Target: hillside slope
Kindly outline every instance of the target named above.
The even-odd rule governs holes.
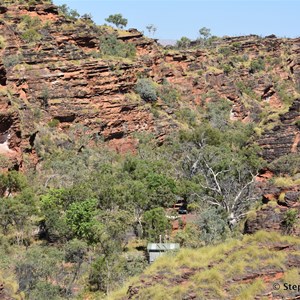
[[[147,269],[137,278],[130,281],[124,289],[113,294],[109,299],[119,300],[132,299],[168,299],[172,300],[211,299],[238,299],[242,300],[265,299],[299,299],[299,276],[298,269],[300,262],[300,243],[299,239],[281,236],[274,233],[259,232],[252,236],[245,236],[242,241],[234,240],[212,247],[206,247],[196,250],[183,249],[177,254],[170,254],[162,257]],[[286,284],[297,285],[292,287]]]
[[[197,118],[197,110],[210,101],[217,101],[221,98],[227,99],[232,105],[231,119],[255,123],[261,139],[260,144],[264,149],[264,158],[271,160],[287,153],[299,151],[299,128],[295,125],[299,117],[299,107],[291,120],[284,120],[285,125],[278,130],[279,115],[288,111],[299,92],[300,76],[300,39],[280,39],[273,36],[263,38],[252,36],[218,39],[207,46],[194,49],[168,50],[161,47],[153,40],[146,38],[136,30],[124,31],[114,31],[108,28],[95,26],[90,20],[82,18],[76,19],[69,18],[59,13],[58,8],[47,1],[39,1],[39,4],[21,4],[17,1],[10,1],[8,5],[0,7],[1,21],[1,106],[0,133],[2,137],[10,132],[10,137],[7,141],[12,152],[6,154],[14,159],[15,168],[24,167],[24,152],[35,165],[37,160],[34,143],[41,127],[55,120],[58,132],[68,132],[79,124],[85,128],[90,140],[100,137],[122,152],[134,149],[136,144],[133,134],[137,132],[151,132],[161,140],[169,133],[189,123],[191,118]],[[161,93],[157,105],[149,105],[135,96],[135,85],[139,77],[151,77],[158,85],[158,89],[162,89],[166,81],[178,91],[179,97]],[[123,58],[117,55],[106,55],[103,50],[115,34],[121,43],[133,45],[136,50],[136,55]]]
[[[141,273],[147,264],[144,248],[149,241],[157,241],[162,234],[187,248],[177,254],[163,257],[122,290],[112,295],[113,299],[298,299],[299,291],[272,290],[272,283],[299,284],[299,242],[297,238],[283,237],[271,231],[300,237],[300,38],[261,37],[254,35],[235,37],[213,37],[192,42],[189,46],[164,47],[135,29],[123,30],[97,25],[87,15],[78,17],[46,0],[2,0],[0,4],[0,291],[0,297],[36,300],[53,299],[96,299],[112,292],[128,278]],[[254,234],[239,241],[231,238],[242,234]],[[228,237],[228,243],[202,248],[206,244],[217,244]],[[190,214],[183,219],[175,206]]]

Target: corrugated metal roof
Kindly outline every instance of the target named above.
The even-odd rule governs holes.
[[[176,250],[180,248],[180,247],[179,243],[148,243],[147,248],[148,251],[153,250],[163,251],[172,250]]]

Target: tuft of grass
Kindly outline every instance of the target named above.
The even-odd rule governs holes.
[[[227,278],[234,276],[239,276],[243,274],[246,268],[247,267],[249,266],[249,262],[247,262],[241,257],[238,258],[234,260],[236,261],[229,263],[227,263],[225,268],[221,268],[223,269],[221,271],[225,273]]]
[[[265,284],[262,279],[256,279],[253,283],[242,286],[238,294],[236,299],[251,300],[255,299],[256,295],[257,296],[264,291],[265,287]]]
[[[6,47],[6,42],[5,38],[1,35],[0,36],[0,49],[2,49]]]
[[[286,272],[285,273],[282,279],[283,282],[292,283],[299,283],[300,281],[300,279],[299,270],[295,268],[291,269]]]
[[[254,234],[256,235],[250,235],[245,237],[246,243],[249,242],[254,244],[259,243],[267,243],[278,242],[276,241],[280,240],[280,234],[273,232],[259,231]]]
[[[294,180],[293,178],[289,177],[276,177],[278,178],[274,178],[274,184],[278,187],[289,187],[300,184],[300,179],[298,179]]]
[[[214,286],[218,288],[221,288],[225,280],[223,274],[220,273],[219,270],[215,269],[207,269],[207,270],[197,273],[192,279],[196,284],[198,286],[202,286],[204,287],[211,283],[214,283]]]
[[[164,286],[161,284],[156,284],[156,285],[148,287],[148,288],[141,289],[138,299],[149,300],[155,299],[156,300],[171,300],[178,299],[178,300],[181,298],[174,298],[173,295],[168,294],[170,293],[166,293],[165,286]]]
[[[296,269],[287,271],[286,261],[287,257],[287,252],[274,250],[274,245],[289,243],[295,247],[300,246],[300,240],[290,236],[283,236],[275,232],[268,232],[260,231],[253,235],[244,236],[242,240],[233,239],[221,244],[213,246],[209,246],[198,249],[193,249],[183,248],[176,254],[167,254],[162,256],[149,266],[140,278],[136,278],[127,283],[120,291],[113,293],[109,299],[119,300],[124,299],[129,286],[139,287],[139,293],[132,299],[182,299],[191,292],[195,293],[199,299],[252,299],[268,290],[268,284],[259,278],[251,282],[244,283],[239,282],[235,283],[234,278],[244,277],[245,274],[259,273],[263,270],[270,269],[281,270],[287,273],[282,280],[297,282],[299,281],[299,275]],[[192,273],[182,282],[177,284],[176,278],[180,277],[186,269]],[[293,255],[300,255],[299,251],[294,251]],[[157,282],[156,275],[162,276]]]

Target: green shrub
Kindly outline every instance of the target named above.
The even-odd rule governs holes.
[[[41,24],[41,20],[37,17],[31,17],[28,15],[24,15],[22,18],[20,23],[19,26],[20,27],[24,29],[29,29],[36,28],[40,27]]]
[[[176,112],[176,117],[181,121],[185,122],[191,126],[197,125],[196,124],[196,113],[194,111],[187,107],[180,109],[177,111]]]
[[[279,96],[281,101],[286,104],[289,105],[291,105],[294,99],[294,97],[292,93],[291,92],[291,86],[290,86],[285,82],[284,81],[280,81],[275,84],[275,89]]]
[[[135,276],[143,272],[143,271],[147,266],[148,264],[144,256],[133,254],[129,255],[128,254],[127,259],[125,265],[125,271],[127,276]]]
[[[298,153],[291,153],[281,157],[269,164],[269,168],[277,175],[282,174],[286,174],[290,176],[294,176],[295,174],[300,173],[300,165],[299,167],[300,154]]]
[[[31,28],[31,29],[26,30],[21,36],[24,41],[29,42],[36,42],[40,40],[41,40],[42,37],[41,34],[38,33],[36,29]]]
[[[191,43],[191,40],[189,38],[185,37],[181,37],[181,39],[176,42],[176,47],[180,49],[184,48],[182,49],[184,49],[189,47]]]
[[[58,6],[59,13],[66,17],[67,18],[72,20],[76,20],[80,15],[75,9],[71,9],[65,4]]]
[[[49,91],[47,86],[44,86],[42,92],[40,99],[41,105],[46,108],[49,106]]]
[[[241,43],[239,42],[234,42],[232,45],[233,48],[235,49],[239,49],[241,47]]]
[[[229,64],[223,64],[222,67],[225,75],[226,74],[227,75],[231,72],[232,68]]]
[[[263,59],[261,58],[256,59],[258,60],[252,60],[250,64],[250,68],[249,72],[251,73],[255,73],[261,71],[263,71],[265,68],[265,64]]]
[[[298,212],[297,209],[291,209],[287,210],[284,216],[283,223],[282,223],[284,227],[286,233],[290,233],[297,221],[298,216]]]
[[[158,93],[159,97],[163,100],[162,101],[168,105],[171,105],[177,103],[180,99],[180,94],[178,90],[173,86],[169,84],[165,84],[161,86],[160,87]]]
[[[142,79],[138,79],[135,87],[135,91],[139,94],[144,101],[149,102],[155,102],[157,99],[157,93],[156,88],[153,81],[151,79],[145,78],[140,78]]]
[[[143,218],[145,231],[144,232],[146,238],[150,241],[154,242],[159,240],[159,235],[163,235],[167,232],[166,231],[170,229],[170,225],[168,220],[165,215],[164,209],[160,207],[145,212]]]
[[[48,121],[48,126],[52,128],[57,127],[60,122],[58,121],[60,120],[54,119],[52,120],[49,122]]]
[[[222,47],[220,48],[219,48],[218,52],[224,56],[224,57],[228,57],[232,52],[230,48],[228,47]]]
[[[237,89],[242,93],[243,93],[253,98],[256,98],[256,94],[253,90],[251,82],[246,82],[238,81],[236,84]]]
[[[134,45],[135,44],[125,43],[117,39],[117,36],[114,34],[107,34],[100,37],[100,44],[101,54],[104,55],[114,56],[128,58],[133,58],[136,54],[136,50]]]
[[[20,55],[11,55],[3,57],[3,63],[6,68],[13,67],[19,64],[21,61],[23,57]]]
[[[223,212],[213,207],[213,208],[208,209],[202,213],[201,213],[197,223],[201,232],[200,235],[201,240],[205,242],[206,245],[210,244],[214,244],[222,241],[225,240],[226,234],[226,226],[227,226],[225,218],[222,214]]]

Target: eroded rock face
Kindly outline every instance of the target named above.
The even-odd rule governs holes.
[[[99,29],[90,22],[82,20],[76,22],[65,18],[58,13],[57,7],[40,1],[38,5],[12,5],[0,7],[0,14],[3,20],[0,24],[0,29],[6,42],[1,52],[0,73],[0,111],[8,118],[13,112],[14,120],[8,131],[11,135],[9,147],[19,155],[18,160],[22,163],[22,153],[34,154],[34,137],[39,134],[38,126],[46,124],[53,120],[59,120],[58,130],[66,131],[78,124],[85,126],[90,137],[99,136],[119,151],[134,151],[136,142],[131,134],[138,132],[152,132],[161,143],[168,133],[178,129],[178,124],[174,112],[177,108],[170,108],[160,103],[160,107],[166,112],[165,116],[154,117],[145,103],[132,101],[126,94],[132,92],[139,76],[152,77],[154,81],[161,83],[165,80],[177,86],[183,96],[183,101],[192,108],[212,101],[214,97],[225,98],[232,104],[231,119],[257,123],[266,105],[275,111],[283,106],[275,81],[271,77],[277,75],[284,81],[295,86],[299,83],[300,39],[281,39],[271,36],[263,39],[255,36],[228,38],[215,42],[210,49],[168,51],[158,47],[155,41],[144,37],[141,33],[134,29],[122,34],[119,39],[127,43],[133,43],[137,50],[137,57],[133,60],[95,58],[101,47]],[[264,150],[264,155],[269,161],[281,155],[291,152],[299,151],[299,129],[295,124],[299,112],[295,103],[288,113],[281,116],[281,124],[266,132],[259,141]],[[42,39],[32,42],[24,39],[20,26],[24,15],[39,19],[41,24],[38,31]],[[248,65],[250,60],[263,59],[267,55],[269,60],[274,60],[283,54],[281,62],[267,65],[270,70],[254,73]],[[224,50],[228,49],[239,59],[227,62],[227,68],[223,67]]]
[[[290,153],[296,153],[300,151],[300,129],[296,122],[300,120],[300,99],[296,99],[293,103],[288,112],[280,116],[280,123],[271,130],[265,132],[259,140],[259,144],[263,150],[263,158],[270,162],[277,158]]]
[[[134,62],[124,63],[113,60],[94,59],[90,51],[99,51],[99,33],[96,27],[83,22],[75,25],[74,21],[70,21],[59,15],[56,6],[40,4],[31,6],[25,5],[12,5],[0,8],[0,13],[5,21],[0,24],[0,28],[5,39],[9,42],[3,50],[1,55],[3,63],[0,67],[0,85],[6,88],[0,100],[3,117],[0,121],[0,134],[6,134],[10,133],[12,137],[9,146],[11,150],[18,148],[19,160],[22,161],[22,153],[34,152],[32,141],[39,123],[45,124],[54,119],[59,121],[59,127],[63,129],[78,124],[86,126],[90,135],[100,135],[107,141],[114,140],[119,141],[110,143],[122,151],[133,148],[136,142],[128,142],[130,134],[137,131],[155,131],[153,120],[148,108],[131,103],[126,99],[125,94],[132,89],[136,81],[136,74],[144,67],[138,61]],[[35,43],[27,43],[19,33],[18,25],[24,15],[39,18],[43,26],[39,31],[43,39]],[[135,42],[138,48],[146,48],[152,45],[153,41],[146,41],[138,31],[131,30],[122,39],[128,41]],[[12,124],[22,124],[22,131],[16,127]],[[14,121],[10,116],[9,110],[14,111]],[[7,98],[8,90],[11,99]]]

